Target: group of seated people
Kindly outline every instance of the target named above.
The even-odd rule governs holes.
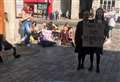
[[[28,6],[24,8],[23,7],[22,14],[22,18],[20,20],[20,27],[22,32],[21,33],[21,42],[28,46],[30,46],[30,44],[34,42],[39,44],[48,46],[50,43],[50,45],[52,44],[56,44],[58,40],[60,44],[60,45],[65,46],[67,46],[68,43],[72,43],[73,45],[73,41],[74,37],[73,39],[74,34],[72,29],[73,28],[69,26],[68,23],[64,23],[66,24],[62,27],[62,29],[60,28],[52,22],[47,22],[49,23],[43,22],[41,22],[43,23],[39,25],[41,26],[36,26],[36,22],[34,21],[34,17],[33,17],[31,12],[29,12],[29,6]],[[38,27],[38,29],[35,28]]]
[[[52,22],[46,23],[47,22],[43,22],[38,28],[39,29],[35,29],[35,26],[34,29],[31,33],[31,37],[30,38],[31,43],[37,42],[39,44],[43,46],[50,46],[55,45],[53,44],[60,45],[66,47],[71,45],[72,47],[74,44],[73,45],[74,41],[74,32],[72,27],[69,27],[71,26],[67,23],[65,23],[65,25],[61,28],[56,25]]]

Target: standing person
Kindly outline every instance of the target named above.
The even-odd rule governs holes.
[[[99,73],[100,71],[100,66],[99,68],[100,62],[100,57],[103,53],[103,44],[102,45],[101,47],[91,47],[90,60],[90,64],[91,62],[89,69],[87,70],[92,71],[93,69],[93,64],[94,54],[96,54],[96,72]],[[93,19],[93,23],[99,24],[103,24],[105,26],[104,30],[105,32],[106,26],[106,21],[104,19],[104,12],[102,8],[98,8],[96,12],[96,15],[94,21]],[[101,39],[103,42],[104,43],[105,38],[104,35],[102,39]],[[102,29],[101,26],[100,28]]]
[[[112,35],[112,30],[115,26],[116,24],[115,17],[116,16],[112,15],[109,20],[108,25],[109,30],[108,33],[108,41],[111,41]]]
[[[22,24],[22,29],[23,33],[22,42],[24,42],[28,47],[30,44],[30,37],[32,29],[32,19],[31,12],[29,10],[29,5],[27,8],[23,8],[22,13],[22,19],[20,20]]]
[[[88,19],[89,17],[89,11],[84,11],[83,14],[83,20],[79,22],[78,22],[75,33],[75,52],[78,53],[78,63],[77,70],[84,69],[84,62],[85,56],[89,51],[88,52],[89,48],[85,47],[82,46],[83,40],[82,42],[83,28],[83,24],[86,23],[90,23],[90,20]]]
[[[55,19],[58,20],[59,13],[56,9],[55,13],[56,15],[55,14]]]
[[[61,19],[62,13],[60,8],[58,11],[59,15],[58,13],[58,19]]]

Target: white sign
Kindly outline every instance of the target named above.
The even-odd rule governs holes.
[[[23,0],[16,0],[16,17],[21,17],[21,12],[23,8]]]
[[[37,4],[34,4],[34,13],[37,13]]]
[[[82,45],[85,47],[102,47],[104,42],[104,28],[105,28],[103,24],[93,23],[84,23],[83,26],[83,34],[82,38],[83,42],[82,40]]]
[[[53,41],[52,35],[52,31],[50,30],[44,30],[46,29],[42,30],[42,33],[45,39],[45,40],[52,41]]]

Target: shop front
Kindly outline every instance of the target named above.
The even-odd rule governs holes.
[[[48,16],[49,17],[52,11],[52,4],[53,0],[24,0],[24,4],[26,4],[30,7],[30,11],[32,11],[34,16],[38,16],[42,17],[46,16],[47,17]]]

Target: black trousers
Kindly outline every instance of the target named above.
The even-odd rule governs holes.
[[[79,52],[78,55],[78,66],[84,66],[84,62],[86,54],[84,53]]]
[[[16,48],[6,40],[2,41],[0,43],[0,51],[2,51],[3,49],[2,48],[2,44],[4,46],[4,50],[5,50],[9,50],[12,49],[13,51],[13,56],[16,56]]]

